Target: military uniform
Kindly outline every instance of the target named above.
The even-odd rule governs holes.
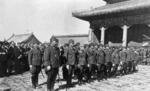
[[[97,62],[98,69],[97,76],[99,81],[101,76],[102,74],[106,79],[107,73],[107,72],[105,64],[105,54],[103,50],[101,49],[100,48],[97,52],[96,58]]]
[[[63,79],[67,81],[68,75],[68,70],[66,66],[67,60],[67,53],[69,44],[68,46],[66,45],[64,45],[64,49],[62,51],[61,56],[62,60],[61,58],[62,69]],[[66,46],[67,46],[67,47],[66,48]]]
[[[59,61],[60,55],[60,51],[58,47],[51,46],[47,47],[44,51],[44,66],[46,67],[45,70],[48,77],[47,80],[47,90],[49,91],[53,90],[55,82],[58,72],[60,65],[60,59]],[[51,67],[49,71],[47,68],[49,65]]]
[[[67,52],[66,50],[67,54],[66,52],[67,58],[67,65],[69,66],[68,70],[68,74],[67,85],[70,86],[71,86],[72,80],[73,70],[75,70],[75,65],[77,64],[77,60],[76,57],[77,59],[76,55],[76,51],[73,47],[69,47],[68,50]]]
[[[112,76],[116,76],[116,74],[120,61],[119,53],[118,50],[115,50],[112,54],[112,61],[113,65]]]
[[[30,51],[28,55],[28,57],[29,65],[33,67],[29,69],[31,70],[30,71],[32,75],[31,79],[33,88],[36,88],[38,85],[38,76],[41,70],[42,59],[41,55],[41,51],[39,49],[35,48],[34,48],[31,50]]]
[[[129,49],[125,52],[127,53],[127,58],[126,59],[127,63],[127,67],[128,73],[131,72],[132,66],[132,61],[131,63],[132,57],[131,59],[132,56],[131,51]]]
[[[89,68],[88,78],[89,82],[91,81],[91,77],[93,73],[95,70],[96,69],[94,69],[97,63],[96,62],[96,53],[93,49],[89,49],[87,53],[87,55],[88,59],[87,57]]]
[[[135,54],[134,57],[133,68],[133,72],[137,71],[136,70],[136,67],[139,61],[140,57],[139,58],[139,53],[135,51],[134,54]]]
[[[79,68],[78,81],[80,86],[82,83],[82,79],[86,68],[87,62],[87,58],[86,60],[87,56],[86,52],[84,52],[84,50],[79,50],[82,51],[82,52],[79,53],[78,58],[78,68]]]
[[[111,53],[110,49],[105,49],[105,51],[104,51],[106,56],[105,57],[107,70],[107,76],[110,76],[111,74],[111,70],[112,66],[111,57],[112,53]]]
[[[121,69],[120,70],[120,74],[124,74],[122,73],[126,74],[127,72],[127,60],[126,62],[127,55],[125,50],[121,50],[119,53],[120,61]]]

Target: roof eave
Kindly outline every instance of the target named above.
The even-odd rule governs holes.
[[[86,19],[86,17],[84,17],[77,15],[74,13],[72,13],[72,16],[81,20],[88,21],[90,21],[90,19]]]

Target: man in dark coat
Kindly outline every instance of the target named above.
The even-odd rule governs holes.
[[[82,80],[84,72],[84,71],[86,68],[87,62],[87,58],[86,60],[87,56],[87,55],[85,51],[84,52],[84,47],[80,47],[79,53],[77,59],[78,57],[78,63],[77,61],[79,70],[78,74],[79,72],[78,77],[78,82],[80,86],[83,82]]]
[[[1,42],[0,45],[0,77],[5,75],[4,69],[5,67],[3,66],[7,66],[3,64],[5,63],[7,58],[5,57],[7,57],[5,49],[2,47],[3,42]]]
[[[41,66],[42,62],[41,52],[38,47],[37,44],[34,44],[34,48],[31,50],[30,51],[28,55],[28,59],[30,67],[30,71],[32,75],[31,79],[32,83],[32,86],[35,90],[37,86],[38,88],[38,76],[41,70]]]
[[[63,74],[62,72],[63,76],[63,79],[66,80],[67,80],[68,76],[68,71],[66,66],[67,60],[67,53],[69,46],[69,45],[70,44],[66,43],[65,42],[63,50],[61,52],[62,57],[61,61],[62,65],[62,70]]]
[[[20,71],[20,61],[18,60],[20,60],[22,56],[22,52],[20,47],[20,43],[19,42],[17,46],[16,47],[14,43],[12,49],[13,53],[12,51],[13,55],[11,56],[13,56],[14,66],[15,74],[18,74]]]
[[[27,44],[24,44],[24,61],[23,59],[24,63],[24,68],[25,66],[24,71],[28,71],[29,69],[28,56],[30,49]]]
[[[54,36],[52,39],[51,37],[51,46],[47,47],[44,51],[44,64],[47,76],[48,76],[47,81],[47,91],[53,91],[55,82],[58,72],[60,65],[60,59],[59,61],[60,55],[60,51],[58,47],[57,48],[58,44],[58,38],[57,40]]]
[[[107,76],[110,76],[111,74],[111,70],[112,66],[111,57],[112,53],[111,49],[107,46],[105,50],[106,51],[104,51],[106,56],[105,57],[107,70]]]
[[[127,61],[127,65],[128,73],[131,73],[132,65],[132,61],[131,63],[132,59],[132,53],[130,48],[128,47],[126,51],[127,56],[126,61]]]
[[[88,59],[87,57],[88,63],[89,72],[88,77],[88,82],[91,82],[92,81],[91,78],[93,71],[94,73],[94,68],[96,64],[96,53],[94,49],[94,44],[92,43],[90,44],[89,45],[89,49],[87,53]]]
[[[115,77],[116,77],[117,73],[116,75],[118,67],[120,63],[120,61],[119,50],[117,49],[116,48],[113,52],[111,57],[113,58],[111,58],[113,66],[112,69],[112,76]]]
[[[121,69],[120,70],[120,74],[126,74],[127,72],[127,63],[128,65],[127,60],[126,48],[125,47],[121,50],[120,50],[119,54],[120,60]]]
[[[67,85],[68,87],[72,87],[72,83],[71,85],[72,81],[72,76],[75,69],[75,65],[77,64],[77,60],[76,57],[77,59],[76,55],[76,51],[74,45],[74,40],[70,39],[69,42],[69,47],[67,52],[66,50],[67,60],[67,64],[68,74]]]
[[[104,51],[103,51],[101,46],[100,46],[97,52],[97,55],[96,56],[98,69],[97,76],[98,82],[100,79],[103,72],[104,74],[103,75],[105,79],[107,75],[107,72],[105,64],[105,55]]]

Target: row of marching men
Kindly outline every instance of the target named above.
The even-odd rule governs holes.
[[[68,86],[71,86],[72,78],[73,75],[78,77],[78,81],[80,86],[83,82],[83,78],[85,78],[89,84],[92,80],[92,77],[96,77],[94,76],[96,75],[97,80],[100,81],[100,79],[106,79],[109,77],[114,77],[117,75],[122,75],[134,72],[137,70],[136,67],[140,57],[138,52],[135,48],[123,47],[113,47],[105,46],[105,47],[101,45],[90,43],[89,45],[79,46],[79,44],[74,45],[74,41],[72,40],[71,39],[67,45],[67,42],[64,46],[62,57],[61,59],[63,60],[63,66],[62,68],[63,72],[63,76],[66,81]]]
[[[115,48],[107,46],[104,46],[96,44],[90,43],[80,47],[80,43],[74,43],[74,40],[70,39],[68,43],[67,43],[63,46],[59,48],[58,45],[59,42],[57,38],[54,37],[50,39],[51,43],[51,44],[45,48],[43,53],[43,57],[41,56],[41,52],[36,44],[33,48],[29,53],[28,58],[30,70],[31,74],[32,74],[31,78],[32,84],[32,86],[35,90],[38,86],[39,88],[38,81],[38,74],[40,73],[41,69],[41,65],[44,65],[45,69],[45,72],[47,76],[47,91],[53,91],[54,87],[55,81],[59,72],[59,67],[62,67],[62,72],[64,80],[65,80],[68,87],[72,87],[72,80],[73,76],[78,78],[78,81],[80,85],[85,81],[82,80],[86,79],[85,80],[90,83],[92,81],[93,77],[96,77],[99,82],[101,78],[102,79],[106,79],[110,77],[114,77],[119,74],[123,75],[126,74],[136,71],[136,67],[139,60],[139,55],[138,51],[134,48],[129,48],[121,47]],[[43,63],[42,61],[43,58]]]

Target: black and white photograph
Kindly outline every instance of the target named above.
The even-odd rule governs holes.
[[[0,0],[0,91],[150,91],[150,0]]]

